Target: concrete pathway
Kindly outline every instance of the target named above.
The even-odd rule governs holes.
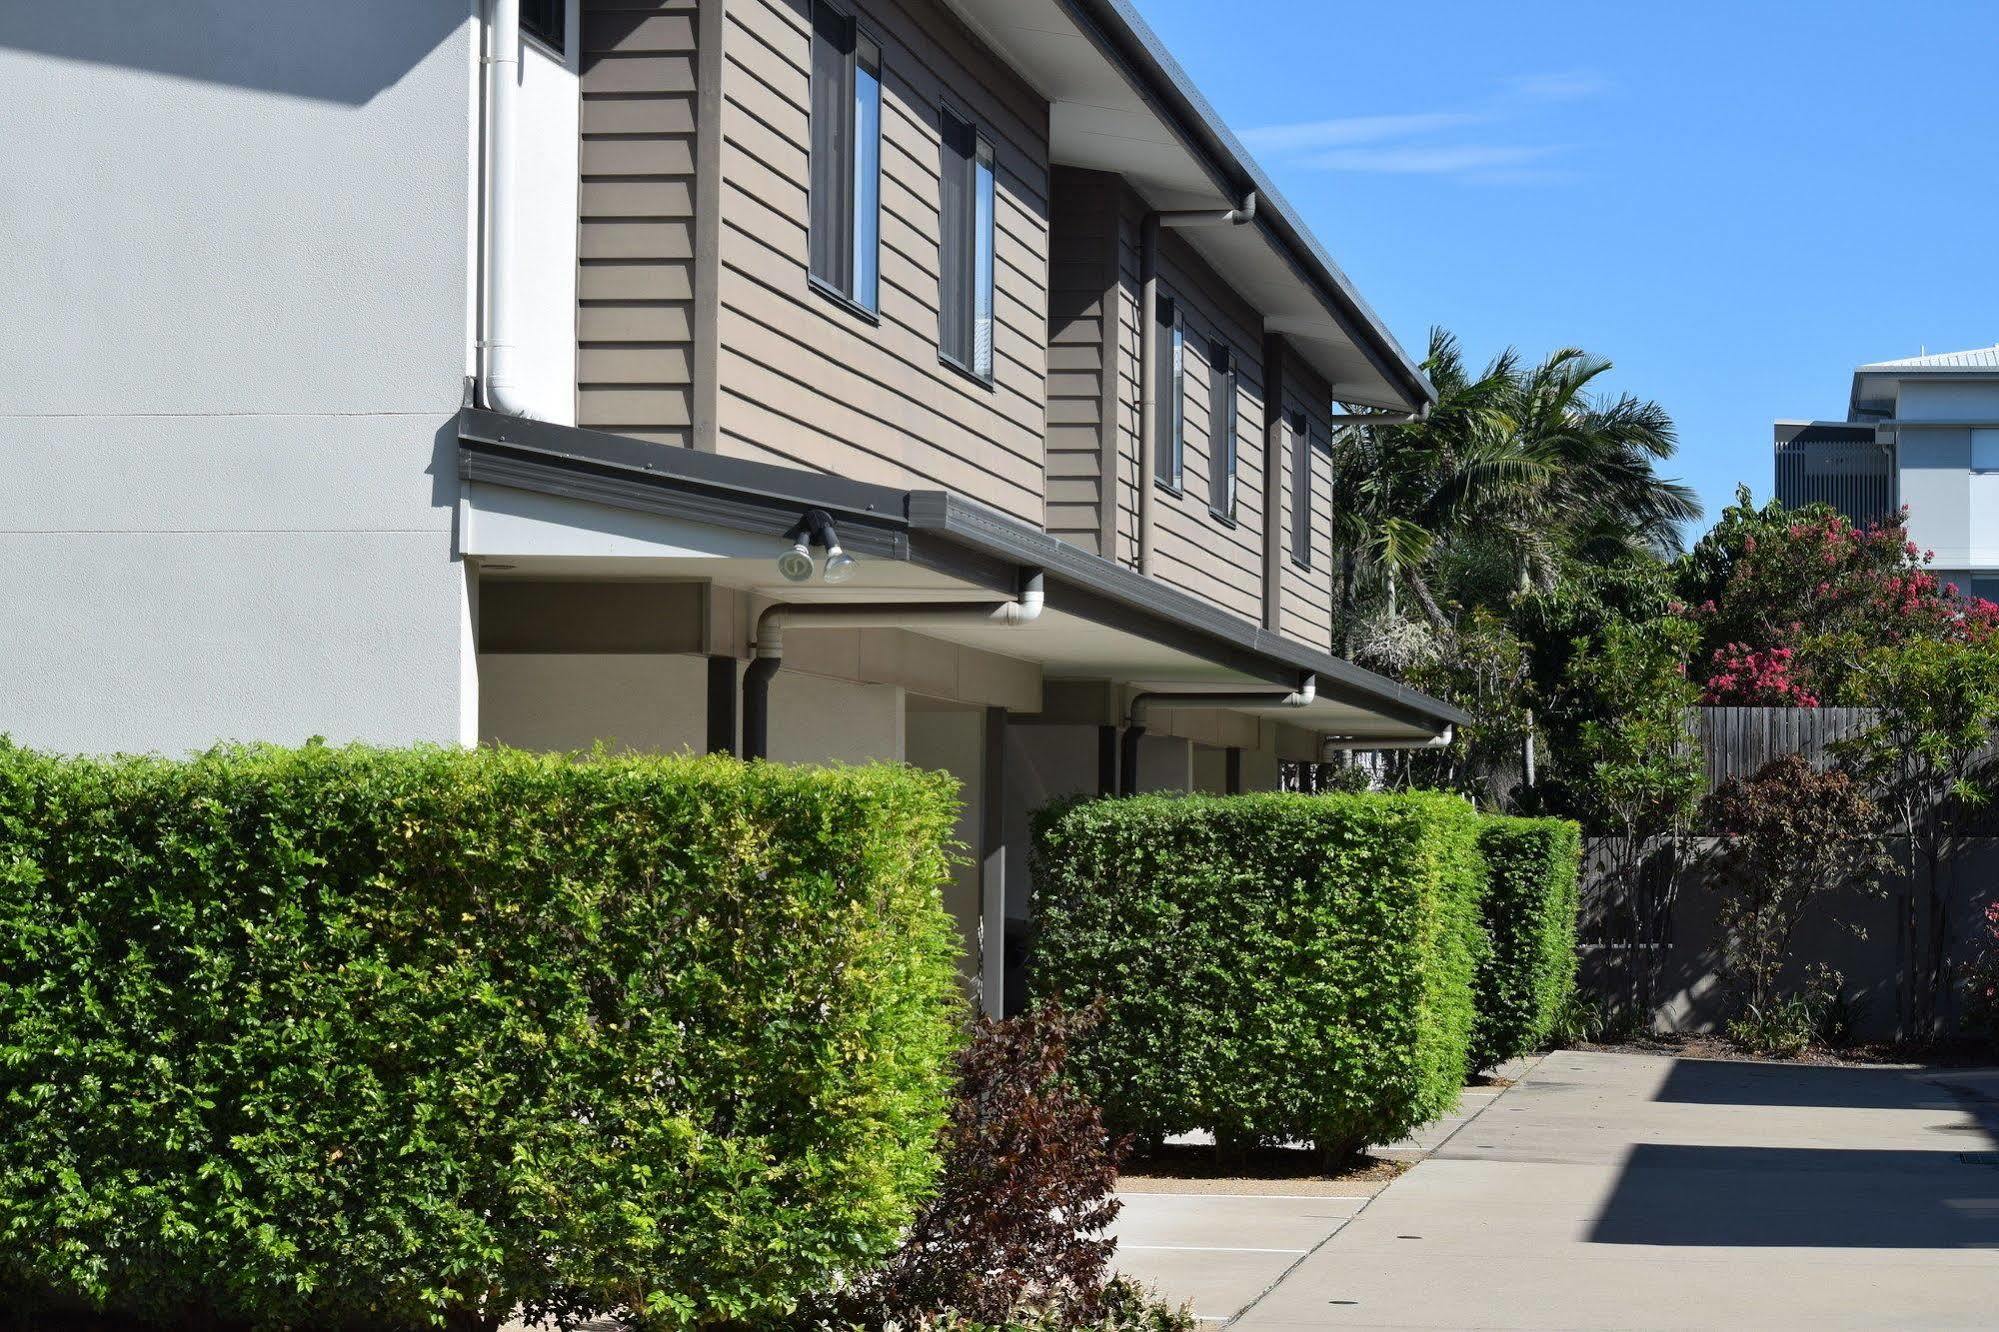
[[[1405,1175],[1342,1218],[1322,1198],[1284,1210],[1234,1202],[1198,1220],[1185,1209],[1176,1218],[1141,1209],[1131,1231],[1157,1240],[1232,1234],[1246,1247],[1309,1250],[1285,1258],[1280,1281],[1237,1316],[1202,1301],[1197,1259],[1183,1259],[1163,1288],[1195,1297],[1196,1310],[1250,1332],[1304,1328],[1976,1328],[1999,1323],[1999,1070],[1845,1069],[1683,1060],[1656,1056],[1563,1052],[1549,1056]]]
[[[1204,1322],[1225,1324],[1247,1309],[1355,1216],[1390,1183],[1387,1179],[1304,1179],[1184,1180],[1128,1176],[1121,1191],[1124,1208],[1116,1227],[1119,1271],[1157,1289],[1174,1302],[1186,1302]],[[1375,1151],[1378,1156],[1409,1163],[1422,1160],[1493,1103],[1501,1090],[1466,1088],[1457,1111],[1426,1126],[1407,1139]],[[1505,1081],[1523,1077],[1533,1060],[1509,1063],[1497,1071]],[[1211,1146],[1205,1134],[1191,1134],[1170,1141]]]

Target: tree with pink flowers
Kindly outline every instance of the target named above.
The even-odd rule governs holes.
[[[1854,680],[1862,661],[1873,650],[1910,641],[1983,641],[1999,630],[1999,605],[1962,595],[1927,568],[1933,556],[1908,540],[1905,511],[1877,524],[1861,526],[1823,505],[1791,510],[1774,501],[1756,509],[1745,486],[1711,532],[1680,562],[1675,582],[1681,598],[1675,609],[1701,627],[1701,648],[1697,655],[1705,704],[1810,707],[1856,701]]]

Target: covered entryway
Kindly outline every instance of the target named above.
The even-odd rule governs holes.
[[[467,409],[461,419],[459,543],[471,575],[471,657],[479,740],[534,748],[720,752],[805,762],[912,761],[952,772],[966,791],[959,835],[968,855],[947,896],[967,949],[967,977],[986,1012],[1007,1012],[1019,999],[1018,948],[1028,913],[1027,848],[1030,813],[1055,797],[1123,791],[1274,789],[1281,762],[1319,760],[1329,738],[1376,737],[1403,745],[1439,742],[1461,718],[1455,710],[955,495],[897,490]]]

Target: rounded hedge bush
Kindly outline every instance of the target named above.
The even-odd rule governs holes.
[[[225,748],[189,761],[56,759],[0,744],[0,1284],[123,1311],[321,1328],[487,1323],[516,1310],[649,1315],[655,1326],[756,1320],[891,1249],[931,1180],[959,1025],[954,936],[938,897],[956,795],[948,779],[904,768],[810,769],[709,758],[567,760],[505,751]]]
[[[1464,802],[1444,795],[1265,795],[1223,797],[1154,796],[1058,805],[1036,818],[1034,855],[1037,921],[1030,981],[1036,992],[1075,1006],[1101,1001],[1103,1018],[1077,1045],[1072,1066],[1115,1130],[1154,1139],[1191,1130],[1210,1130],[1224,1144],[1303,1139],[1334,1157],[1396,1139],[1454,1106],[1463,1084],[1473,1023],[1472,986],[1485,941],[1479,910],[1485,871],[1477,850],[1478,814]]]
[[[1577,942],[1580,833],[1577,825],[1566,820],[1489,817],[1480,830],[1480,849],[1488,870],[1484,914],[1489,943],[1478,972],[1475,1002],[1477,1013],[1472,1052],[1472,1067],[1482,1071],[1537,1049],[1548,1039],[1574,986],[1578,965]]]

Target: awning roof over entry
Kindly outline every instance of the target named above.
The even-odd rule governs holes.
[[[1047,610],[1037,623],[1013,629],[970,623],[921,632],[1035,663],[1047,679],[1114,679],[1148,688],[1241,689],[1266,685],[1294,688],[1307,673],[1317,678],[1317,699],[1306,709],[1282,709],[1282,720],[1321,734],[1389,739],[1424,738],[1468,719],[1458,709],[1280,635],[947,491],[901,490],[466,408],[459,417],[460,476],[480,488],[483,508],[460,528],[464,553],[514,562],[522,572],[609,578],[700,578],[784,601],[982,600],[1015,594],[1024,568],[1043,571]],[[863,559],[861,576],[840,586],[785,583],[773,563],[803,512],[815,507],[833,515],[844,548]]]

